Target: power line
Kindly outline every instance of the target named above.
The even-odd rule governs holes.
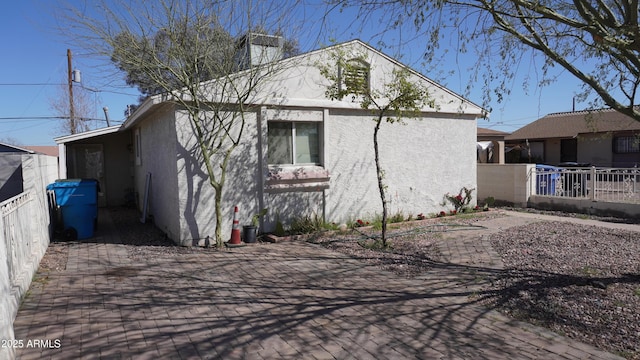
[[[0,83],[0,86],[44,86],[48,85],[55,86],[66,85],[62,83]]]
[[[65,120],[69,119],[69,116],[32,116],[30,117],[0,117],[0,120],[29,120],[33,121],[44,120],[61,120],[61,119]],[[78,120],[87,121],[106,121],[106,119],[102,118],[77,117]],[[116,122],[122,122],[121,120]]]
[[[0,83],[0,86],[57,86],[68,85],[63,83]],[[116,91],[108,90],[99,90],[90,88],[80,85],[80,87],[84,89],[92,92],[117,94],[131,96],[137,96],[140,94],[134,94]]]

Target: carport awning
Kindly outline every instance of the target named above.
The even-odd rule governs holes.
[[[479,142],[477,142],[477,150],[481,150],[483,151],[494,146],[492,141],[481,141]]]
[[[69,135],[64,136],[53,139],[58,144],[62,144],[66,143],[90,138],[117,132],[123,125],[114,125],[114,126],[102,128],[81,133]]]

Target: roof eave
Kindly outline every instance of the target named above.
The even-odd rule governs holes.
[[[122,125],[114,125],[114,126],[102,128],[81,133],[62,136],[54,139],[57,144],[62,144],[75,141],[80,140],[91,138],[103,135],[114,133],[121,129]]]

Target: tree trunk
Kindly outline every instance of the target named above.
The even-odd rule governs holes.
[[[215,191],[215,210],[216,224],[215,233],[216,245],[220,248],[224,246],[224,242],[221,235],[222,233],[222,211],[221,207],[222,193],[221,188],[214,187]]]
[[[235,144],[224,153],[224,157],[222,162],[220,165],[220,172],[219,181],[214,181],[215,177],[213,173],[213,168],[210,167],[211,171],[210,176],[210,182],[215,192],[215,204],[216,226],[215,231],[216,243],[218,247],[224,247],[224,240],[222,237],[222,210],[221,208],[224,186],[226,182],[226,174],[229,161],[232,153],[236,146]]]
[[[376,167],[378,186],[380,194],[380,198],[382,202],[382,225],[381,238],[383,247],[386,247],[387,214],[387,205],[385,193],[385,187],[383,181],[384,174],[381,168],[379,155],[378,134],[384,116],[379,116],[377,120],[373,138],[374,144],[375,161]]]

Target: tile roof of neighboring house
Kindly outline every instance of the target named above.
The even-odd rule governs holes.
[[[53,145],[55,146],[24,146],[25,149],[31,150],[35,152],[51,156],[59,157],[58,146]]]
[[[598,110],[556,113],[549,114],[517,130],[504,138],[507,140],[541,139],[554,138],[571,138],[584,133],[613,132],[617,131],[640,130],[640,121],[637,121],[612,109],[602,109]]]
[[[477,130],[477,135],[501,136],[503,136],[510,135],[508,134],[510,133],[501,131],[490,129],[478,127]]]

